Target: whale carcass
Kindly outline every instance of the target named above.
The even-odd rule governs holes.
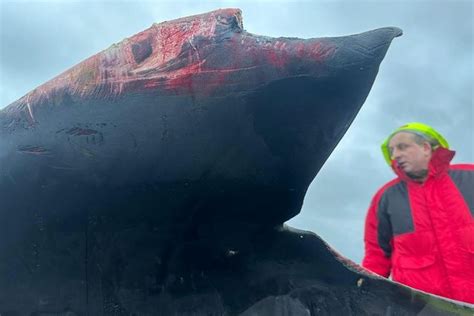
[[[0,315],[227,315],[400,314],[469,312],[469,307],[433,297],[367,274],[335,253],[314,234],[285,227],[282,223],[299,213],[307,188],[358,112],[369,92],[381,62],[393,38],[402,34],[397,27],[384,28],[345,37],[304,39],[257,36],[244,31],[240,10],[225,9],[157,24],[87,59],[37,88],[0,111]]]

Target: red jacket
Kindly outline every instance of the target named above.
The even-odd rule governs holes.
[[[394,162],[394,169],[399,177],[384,185],[374,196],[367,214],[365,228],[365,256],[362,263],[364,267],[387,278],[391,273],[393,280],[424,291],[465,302],[474,303],[474,164],[449,165],[455,152],[440,147],[433,154],[429,167],[428,177],[423,184],[410,180]]]

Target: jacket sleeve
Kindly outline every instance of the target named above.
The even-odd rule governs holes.
[[[380,204],[380,200],[384,190],[380,190],[373,198],[366,216],[364,237],[365,249],[365,255],[362,262],[363,267],[375,273],[384,277],[388,277],[390,275],[391,267],[391,241],[392,231],[389,218],[387,214],[379,210]],[[385,245],[385,249],[382,249],[381,242]]]

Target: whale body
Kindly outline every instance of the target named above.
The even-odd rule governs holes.
[[[243,29],[240,9],[224,9],[157,24],[87,59],[35,89],[0,111],[0,315],[284,315],[285,310],[294,315],[309,315],[318,311],[364,314],[393,312],[410,315],[423,311],[465,312],[469,307],[433,297],[370,275],[338,255],[314,234],[285,227],[282,223],[299,213],[307,188],[349,126],[366,99],[390,43],[402,31],[394,27],[383,28],[355,35],[331,38],[273,38],[251,34]]]

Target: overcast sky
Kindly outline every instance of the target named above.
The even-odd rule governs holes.
[[[385,163],[379,149],[381,141],[395,128],[409,121],[422,121],[435,127],[444,135],[457,152],[454,162],[474,162],[473,41],[473,1],[374,1],[188,1],[16,1],[0,0],[0,108],[4,107],[38,86],[88,57],[149,27],[154,23],[227,7],[242,8],[244,28],[251,33],[276,37],[284,36],[305,38],[348,35],[386,26],[397,26],[404,30],[404,35],[394,40],[380,68],[380,72],[370,93],[357,118],[309,188],[301,213],[289,222],[291,226],[316,232],[341,253],[359,263],[363,255],[363,227],[366,210],[372,196],[378,187],[394,176]]]

